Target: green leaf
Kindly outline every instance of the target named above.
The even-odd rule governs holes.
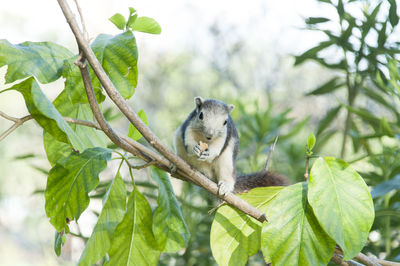
[[[79,103],[74,104],[69,100],[65,88],[60,94],[53,102],[54,106],[55,106],[62,116],[83,120],[88,121],[93,121],[94,119],[92,111],[89,104]],[[74,131],[86,148],[99,147],[106,147],[108,139],[106,135],[101,131],[85,126],[73,124],[70,124],[70,126]]]
[[[355,114],[375,128],[377,128],[378,127],[380,123],[380,119],[372,114],[370,111],[364,108],[358,107],[360,108],[354,108],[349,106],[345,106],[348,110]]]
[[[318,123],[317,136],[319,136],[331,123],[335,117],[336,117],[342,106],[340,105],[336,107],[329,110],[326,114],[324,118]]]
[[[363,23],[361,27],[362,30],[361,35],[361,40],[362,44],[364,43],[365,38],[368,34],[371,28],[375,26],[377,22],[376,19],[376,17],[380,9],[382,2],[379,2],[373,10],[369,16],[365,11],[364,14],[364,15],[366,18],[367,19],[362,22]],[[360,49],[362,49],[362,47],[363,45],[361,45]]]
[[[93,265],[103,257],[104,257],[110,247],[111,238],[117,226],[121,221],[125,213],[126,205],[126,190],[124,182],[121,177],[119,171],[116,176],[109,186],[103,200],[103,207],[96,224],[93,230],[92,234],[87,242],[79,260],[78,265],[86,265],[88,266]]]
[[[340,62],[336,63],[328,63],[325,59],[316,57],[318,58],[311,58],[320,64],[330,69],[346,70],[347,68],[347,64],[345,60],[343,58]]]
[[[316,59],[317,57],[318,52],[334,44],[334,43],[331,39],[330,41],[326,41],[319,43],[320,44],[308,50],[302,54],[298,56],[295,56],[295,61],[294,65],[296,66],[304,62],[305,60],[310,59]]]
[[[14,157],[13,160],[23,160],[33,158],[34,158],[37,156],[33,153],[29,153],[25,154],[17,156]]]
[[[127,25],[126,24],[127,29],[131,29],[138,16],[137,14],[133,14],[135,15],[131,15],[128,20]]]
[[[156,265],[160,256],[160,251],[156,251],[156,242],[152,230],[152,212],[149,204],[143,195],[134,186],[134,189],[131,193],[128,200],[127,209],[122,221],[117,227],[114,233],[111,243],[111,247],[108,253],[110,258],[105,265]]]
[[[129,128],[128,135],[129,137],[136,141],[140,139],[142,136],[142,134],[131,124],[129,124]],[[148,125],[148,120],[146,115],[143,109],[138,112],[138,115],[143,122],[147,125]]]
[[[61,115],[88,121],[93,121],[93,116],[89,105],[80,103],[72,104],[67,94],[66,88],[60,94],[53,102],[54,106],[57,108]],[[47,132],[45,131],[43,135],[43,142],[47,157],[51,165],[54,166],[57,162],[65,159],[72,151],[70,145],[58,141]],[[70,124],[70,126],[75,133],[86,148],[103,147],[107,147],[107,136],[102,132],[85,126]]]
[[[335,242],[324,232],[315,216],[311,207],[307,201],[307,184],[303,182],[284,188],[269,205],[267,214],[269,222],[263,224],[261,238],[261,249],[266,260],[274,265],[327,265],[332,256],[335,246]]]
[[[345,12],[344,9],[343,1],[342,0],[338,0],[338,4],[336,8],[339,16],[342,20],[343,17]]]
[[[63,163],[58,163],[51,169],[47,180],[47,184],[45,194],[45,209],[50,221],[57,231],[61,231],[63,229],[67,229],[67,220],[78,220],[81,214],[87,207],[89,203],[89,198],[88,193],[96,187],[99,181],[98,175],[106,168],[107,162],[111,157],[111,150],[102,148],[92,148],[85,150],[82,154],[72,153]]]
[[[330,19],[323,17],[310,17],[305,20],[306,24],[310,24],[308,25],[322,23],[330,21]]]
[[[389,0],[390,4],[389,15],[389,20],[392,26],[393,27],[394,27],[398,24],[399,20],[399,16],[397,14],[397,7],[396,0]]]
[[[123,15],[119,13],[115,13],[111,18],[108,19],[119,29],[123,31],[126,25],[126,21]]]
[[[306,94],[309,95],[320,95],[332,92],[337,89],[343,86],[344,84],[339,77],[334,77],[327,82],[320,86],[314,90]]]
[[[136,44],[136,40],[132,32],[128,31],[115,36],[101,34],[93,41],[92,48],[97,58],[115,86],[121,94],[123,98],[127,99],[132,96],[137,85],[138,72],[137,67],[138,53]]]
[[[73,151],[73,150],[70,145],[67,144],[63,142],[61,142],[55,139],[52,135],[45,131],[43,131],[43,143],[47,158],[51,166],[54,166],[58,161],[62,161],[66,159]]]
[[[29,112],[42,128],[59,141],[67,143],[71,143],[75,150],[84,150],[84,146],[78,137],[68,124],[64,120],[58,111],[42,91],[34,78],[30,77],[22,82],[17,84],[10,88],[10,90],[17,90],[22,94]]]
[[[7,72],[5,78],[6,83],[10,83],[30,76],[34,76],[42,83],[49,83],[58,79],[61,75],[64,60],[73,56],[73,54],[67,49],[54,43],[48,42],[26,42],[14,45],[5,40],[0,40],[0,67],[8,65]]]
[[[61,233],[60,233],[56,231],[55,233],[54,250],[57,256],[60,256],[61,254],[61,249],[64,244],[66,240],[66,237],[63,230]]]
[[[136,20],[138,16],[135,9],[131,7],[129,7],[129,11],[130,11],[128,22],[127,21],[126,27],[127,29],[131,29],[133,24]]]
[[[130,15],[131,17],[132,15],[132,14],[136,13],[136,9],[132,8],[134,7],[129,7]]]
[[[228,205],[223,205],[218,210],[216,214],[211,227],[210,238],[211,249],[214,257],[219,265],[245,265],[249,256],[255,255],[260,248],[261,236],[261,226],[260,222],[238,210]],[[237,195],[259,210],[269,213],[268,204],[284,187],[264,187],[262,188],[256,188],[247,193]]]
[[[159,24],[153,19],[148,17],[142,16],[144,17],[140,17],[136,18],[136,19],[132,25],[132,30],[146,33],[155,34],[160,34],[161,32],[161,28]]]
[[[172,186],[169,180],[168,176],[165,172],[155,168],[151,168],[151,176],[158,184],[158,196],[157,203],[158,205],[153,214],[153,227],[152,227],[156,241],[160,250],[167,252],[176,252],[184,248],[187,244],[190,238],[190,234],[187,226],[182,214],[182,212],[174,193]]]
[[[74,57],[69,60],[64,60],[64,69],[62,75],[65,79],[65,90],[67,93],[72,104],[79,103],[88,103],[86,91],[84,86],[82,77],[80,69],[74,63],[77,57]],[[89,65],[89,70],[90,78],[92,85],[96,98],[99,103],[104,101],[106,97],[102,94],[102,90],[100,82]]]
[[[380,121],[380,132],[383,132],[381,133],[390,137],[394,137],[394,133],[385,117],[383,115]]]
[[[309,137],[308,135],[307,143],[307,147],[308,151],[311,151],[315,145],[316,139],[315,135],[312,133],[310,133]]]
[[[317,218],[327,234],[341,247],[344,252],[344,259],[349,260],[359,253],[366,243],[368,235],[374,219],[374,208],[371,196],[368,188],[361,176],[345,162],[339,159],[328,157],[324,157],[315,161],[310,173],[308,197],[309,202],[312,207]]]
[[[380,31],[379,30],[378,39],[378,47],[384,47],[385,44],[387,39],[386,30],[387,22],[386,20],[383,24],[382,22],[382,27]]]
[[[397,110],[395,106],[388,102],[382,95],[385,95],[383,94],[376,93],[375,90],[367,87],[363,87],[364,91],[364,94],[374,101],[375,102],[382,105],[382,106],[387,108],[392,111],[393,111],[394,114],[397,114]],[[377,73],[379,73],[378,71]]]

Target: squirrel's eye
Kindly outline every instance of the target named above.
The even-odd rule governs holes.
[[[225,120],[223,125],[226,125],[227,124],[227,120]]]
[[[203,114],[204,113],[200,112],[199,117],[200,120],[203,120]]]

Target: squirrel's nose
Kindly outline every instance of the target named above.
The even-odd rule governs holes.
[[[206,136],[207,140],[211,140],[211,137],[207,137]]]

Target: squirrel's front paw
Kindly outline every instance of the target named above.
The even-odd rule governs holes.
[[[224,181],[219,181],[218,184],[218,194],[224,196],[233,191],[234,189],[234,183],[232,183]]]
[[[193,151],[198,158],[198,160],[204,161],[205,160],[209,157],[210,154],[208,149],[204,150],[202,150],[199,144],[197,144],[193,147]]]

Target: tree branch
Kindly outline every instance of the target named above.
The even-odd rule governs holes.
[[[177,156],[161,143],[157,137],[141,120],[137,115],[129,106],[116,89],[111,81],[103,69],[80,30],[74,16],[65,0],[57,0],[67,20],[81,50],[87,59],[108,95],[111,99],[121,111],[135,127],[154,148],[164,156],[178,168],[184,172],[189,179],[198,184],[213,194],[247,214],[262,222],[267,221],[265,214],[231,193],[224,196],[219,195],[217,185],[198,171],[191,168],[184,160]]]
[[[121,134],[115,133],[118,137],[125,141],[130,145],[137,149],[138,151],[142,151],[140,155],[135,155],[146,161],[147,165],[154,165],[163,170],[169,172],[172,176],[176,178],[184,181],[188,181],[188,179],[184,177],[183,173],[179,172],[173,173],[172,172],[169,166],[170,162],[166,159],[147,147],[133,140],[127,136]],[[98,130],[103,131],[101,127],[96,123],[92,122],[68,117],[64,117],[64,120],[69,123],[76,124],[80,125],[94,128]],[[113,143],[116,144],[118,143]]]
[[[25,122],[33,118],[31,115],[28,115],[24,117],[20,118],[16,118],[9,116],[4,113],[0,111],[0,116],[1,116],[6,119],[14,122],[14,125],[13,125],[0,135],[0,141],[2,141],[4,139],[15,130]]]
[[[380,263],[376,260],[373,258],[371,258],[362,253],[359,253],[354,259],[368,266],[372,266],[387,265],[395,265],[393,264],[386,264],[386,261],[382,261],[385,263]]]

